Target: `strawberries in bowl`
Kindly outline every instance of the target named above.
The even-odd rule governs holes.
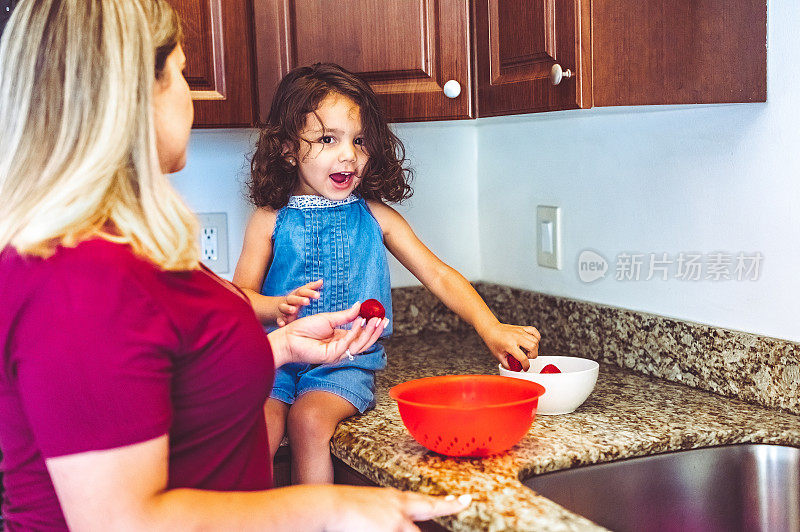
[[[593,390],[599,373],[599,364],[595,361],[583,358],[575,357],[542,355],[530,360],[530,369],[526,371],[510,371],[498,363],[499,375],[532,381],[542,385],[546,391],[539,399],[537,413],[545,415],[564,414],[573,412],[587,399]]]
[[[539,373],[544,374],[561,373],[561,372],[558,368],[558,367],[553,364],[547,364],[547,365],[543,367]]]
[[[518,372],[524,371],[520,362],[516,358],[511,355],[506,355],[506,360],[509,367],[511,371]]]

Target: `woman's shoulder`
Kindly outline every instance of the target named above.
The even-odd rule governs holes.
[[[57,249],[54,255],[42,261],[40,274],[52,279],[53,283],[66,282],[74,289],[84,290],[88,294],[98,290],[107,292],[121,285],[128,286],[149,284],[163,273],[159,267],[146,258],[136,254],[128,244],[115,242],[101,238],[94,238],[80,242],[74,246],[62,246]]]
[[[52,254],[46,258],[26,253],[21,253],[11,247],[3,250],[1,262],[6,269],[17,269],[22,268],[29,273],[53,275],[60,271],[66,271],[78,277],[94,278],[119,275],[130,267],[141,266],[144,259],[136,256],[128,245],[114,242],[100,238],[92,238],[70,246],[64,245],[57,246]],[[150,267],[155,268],[152,263],[148,263]]]
[[[45,258],[32,256],[5,249],[0,260],[0,280],[2,299],[9,301],[10,313],[28,307],[30,315],[46,316],[58,309],[62,318],[118,312],[134,303],[152,310],[152,300],[160,287],[159,278],[165,274],[153,263],[135,254],[128,245],[97,238],[84,241],[72,246],[59,246],[51,256]]]

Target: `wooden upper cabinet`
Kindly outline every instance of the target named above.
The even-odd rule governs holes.
[[[170,0],[182,17],[186,37],[187,75],[195,102],[195,127],[249,127],[265,120],[278,81],[293,67],[328,61],[338,63],[366,79],[381,99],[392,122],[458,119],[599,106],[747,102],[766,101],[766,3],[762,0],[213,0]],[[451,98],[444,94],[445,84],[460,86],[460,94]],[[554,85],[558,69],[566,74]]]
[[[394,0],[390,2],[367,0],[258,0],[254,4],[255,16],[258,82],[260,94],[259,117],[265,120],[276,87],[281,78],[292,68],[320,62],[334,62],[359,75],[369,83],[381,99],[392,122],[473,118],[473,86],[471,77],[470,20],[469,2],[465,0]],[[449,80],[455,80],[460,86],[460,94],[453,98],[447,97],[442,89]]]
[[[256,93],[254,86],[251,11],[251,0],[169,0],[180,14],[185,35],[184,50],[187,58],[186,75],[195,103],[195,127],[230,127],[253,126],[255,117]]]
[[[478,117],[597,106],[747,102],[766,101],[766,3],[762,0],[627,0],[601,1],[580,0],[474,0],[474,43],[477,59]],[[573,75],[554,86],[551,76],[554,64]]]
[[[475,44],[477,60],[478,116],[489,116],[588,107],[592,105],[591,96],[590,31],[588,1],[566,0],[544,0],[524,1],[502,0],[475,0]],[[554,66],[565,72],[557,86],[550,80]]]
[[[593,19],[595,106],[625,105],[715,103],[766,102],[767,30],[767,3],[763,0],[626,0],[610,2],[594,1]]]

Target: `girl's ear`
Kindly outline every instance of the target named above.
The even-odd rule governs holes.
[[[288,143],[284,143],[282,146],[281,154],[288,163],[293,166],[296,166],[297,162],[296,158],[293,154]]]

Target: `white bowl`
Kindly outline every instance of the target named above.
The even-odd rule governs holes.
[[[544,386],[545,392],[538,400],[537,414],[550,415],[571,413],[583,403],[591,393],[595,386],[599,371],[599,364],[595,361],[583,358],[562,356],[546,356],[542,355],[530,360],[530,369],[526,371],[516,372],[508,370],[498,364],[500,375],[533,381]],[[554,364],[562,373],[540,374],[541,369],[548,364]]]

